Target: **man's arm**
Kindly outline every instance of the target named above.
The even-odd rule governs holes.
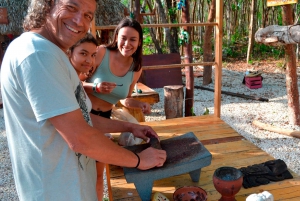
[[[100,132],[98,129],[94,128],[87,124],[83,118],[81,111],[79,109],[74,111],[51,118],[50,121],[55,127],[62,136],[72,150],[80,153],[95,159],[104,163],[112,164],[120,166],[131,167],[135,167],[138,162],[137,156],[133,153],[119,146],[114,143],[103,134],[103,133],[107,131]],[[140,157],[140,162],[139,169],[149,169],[149,168],[162,166],[166,159],[166,153],[165,151],[152,148],[149,148],[138,154]],[[111,124],[111,130],[107,132],[112,132],[116,126],[115,124]],[[123,130],[127,127],[125,123]]]
[[[149,137],[154,137],[159,138],[157,134],[151,127],[132,123],[123,121],[113,120],[102,117],[96,115],[90,114],[93,123],[93,127],[98,129],[102,131],[101,132],[105,133],[124,132],[129,132],[133,133],[134,136],[141,138],[145,141],[148,142]]]

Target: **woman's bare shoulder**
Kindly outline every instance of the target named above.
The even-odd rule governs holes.
[[[101,62],[104,56],[106,51],[106,47],[103,45],[101,45],[97,47],[96,58],[96,60],[95,63],[97,67]]]

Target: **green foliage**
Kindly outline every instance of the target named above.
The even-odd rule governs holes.
[[[254,46],[253,53],[255,54],[252,56],[255,56],[259,58],[274,57],[276,59],[278,59],[284,57],[285,51],[283,46],[276,47],[272,46],[267,46],[269,45],[255,43]]]
[[[282,7],[281,6],[277,6],[276,8],[278,11],[277,22],[278,20],[278,25],[283,25],[282,12]]]
[[[143,44],[143,55],[147,55],[152,54],[155,52],[155,47],[153,47],[153,44],[151,36],[148,34],[144,37]]]
[[[209,114],[209,110],[206,106],[205,111],[203,114],[204,115],[208,115]]]
[[[196,116],[196,114],[194,112],[194,108],[192,106],[191,110],[192,116]]]
[[[168,10],[168,15],[171,16],[176,14],[177,10],[178,9],[174,7],[169,9]]]
[[[203,55],[203,47],[201,46],[193,45],[192,48],[193,53],[199,55]]]

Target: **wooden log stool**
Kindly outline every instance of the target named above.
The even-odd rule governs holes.
[[[183,117],[183,86],[181,85],[172,85],[170,86],[164,86],[164,107],[166,118],[167,119],[182,117]]]

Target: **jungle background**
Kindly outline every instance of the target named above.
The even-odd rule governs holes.
[[[285,54],[283,46],[274,47],[253,42],[249,48],[249,38],[253,37],[257,29],[266,27],[270,25],[283,25],[283,11],[281,6],[267,7],[267,1],[245,0],[232,0],[234,1],[224,0],[223,31],[223,57],[224,67],[231,62],[238,62],[241,66],[241,61],[248,61],[249,65],[257,66],[257,63],[271,62],[275,61],[275,67],[279,69],[285,67],[283,59]],[[143,24],[174,23],[182,23],[182,12],[179,4],[184,5],[189,5],[190,16],[190,23],[213,22],[215,17],[210,14],[214,8],[215,0],[209,0],[180,1],[164,0],[166,1],[152,0],[141,1],[141,11],[150,15],[143,15]],[[170,28],[170,30],[162,28],[144,28],[145,37],[144,40],[144,54],[182,52],[182,44],[185,42],[180,38],[184,36],[181,28]],[[213,57],[214,45],[214,39],[213,35],[206,38],[206,31],[209,27],[197,26],[193,26],[190,36],[192,41],[193,61],[202,60],[204,53],[210,50],[204,48],[211,48]],[[294,23],[297,25],[300,8],[300,4],[292,4],[293,9]],[[132,11],[133,3],[127,0],[123,0],[121,3]],[[204,47],[207,39],[211,41],[211,47]],[[250,50],[249,58],[247,58],[247,52]],[[249,29],[255,30],[251,33]],[[298,53],[297,44],[296,49]]]
[[[223,31],[223,67],[226,67],[227,63],[241,61],[247,61],[247,52],[249,48],[249,38],[253,37],[256,30],[270,25],[283,25],[282,16],[282,6],[267,7],[267,1],[247,0],[224,0]],[[143,14],[142,19],[142,24],[175,23],[182,23],[182,7],[189,6],[189,23],[197,23],[214,21],[214,15],[209,14],[215,9],[215,0],[145,0],[140,2],[141,5],[140,10]],[[185,36],[179,26],[175,28],[144,28],[144,54],[163,53],[171,53],[178,52],[182,53],[182,46],[185,40],[180,38]],[[0,7],[7,7],[7,12],[8,24],[0,24],[0,39],[3,51],[15,36],[20,35],[23,31],[22,26],[22,22],[27,11],[29,0],[10,1],[6,0],[0,0]],[[95,18],[97,26],[106,25],[116,25],[125,15],[132,15],[135,9],[133,0],[102,0],[98,2],[98,7]],[[276,60],[276,67],[280,68],[284,68],[284,62],[280,60],[284,57],[284,47],[273,47],[253,42],[251,45],[251,49],[248,60],[249,65],[259,62]],[[202,60],[205,51],[211,52],[213,58],[214,42],[214,36],[208,34],[209,42],[204,32],[211,27],[199,26],[193,26],[189,36],[192,42],[193,61]],[[297,24],[300,10],[300,5],[292,3],[294,19],[294,23]],[[207,47],[212,50],[205,50],[204,46],[206,41],[210,43]],[[249,36],[249,30],[253,29],[252,35]],[[100,34],[96,35],[101,43]]]
[[[182,27],[160,27],[144,28],[144,40],[143,55],[155,54],[180,53],[182,58],[182,62],[187,55],[183,52],[185,46],[190,46],[192,51],[192,55],[188,55],[190,62],[209,62],[214,61],[215,30],[213,26],[199,26],[199,23],[210,22],[215,22],[216,0],[148,0],[138,1],[139,6],[137,8],[137,1],[131,0],[99,0],[97,3],[97,10],[95,14],[95,26],[117,25],[124,16],[137,17],[142,24],[191,23],[196,24],[187,30]],[[223,45],[222,45],[223,67],[231,70],[240,71],[246,71],[247,69],[258,70],[263,70],[264,73],[280,71],[285,71],[288,65],[285,59],[285,46],[271,46],[254,42],[254,34],[260,28],[264,28],[270,25],[287,25],[284,19],[285,12],[282,6],[267,7],[267,1],[247,0],[223,0]],[[22,22],[27,11],[29,0],[20,0],[16,1],[0,0],[0,8],[7,8],[7,17],[1,14],[1,18],[7,18],[7,23],[0,24],[1,61],[7,47],[12,40],[23,32],[22,27]],[[112,38],[113,30],[97,30],[96,35],[100,44],[106,43]],[[211,66],[204,66],[203,77],[203,86],[212,83]],[[293,111],[294,122],[300,126],[299,103],[298,97],[289,104],[297,107]],[[297,25],[300,8],[298,2],[297,4],[291,4],[293,19],[293,23]],[[294,44],[296,53],[297,65],[298,63],[298,44]],[[137,10],[141,14],[134,16]],[[193,66],[196,70],[200,66]],[[294,79],[293,86],[296,86]],[[291,74],[286,74],[291,78]]]

